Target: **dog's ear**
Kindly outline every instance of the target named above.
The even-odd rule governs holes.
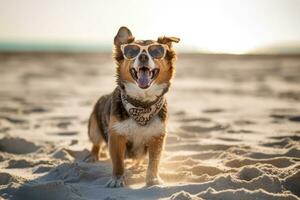
[[[134,41],[134,37],[133,37],[131,32],[127,27],[123,26],[121,27],[120,27],[117,34],[114,39],[114,44],[117,46],[119,46],[123,44],[129,43],[133,41]]]
[[[177,43],[181,40],[180,39],[176,37],[172,37],[162,36],[158,38],[157,42],[164,44],[165,44],[171,47],[172,43],[173,42]]]

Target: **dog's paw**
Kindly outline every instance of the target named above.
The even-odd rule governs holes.
[[[153,177],[149,178],[146,178],[146,186],[151,187],[149,186],[158,185],[162,185],[163,183],[162,179],[159,177]]]
[[[125,185],[124,177],[122,176],[114,176],[107,182],[106,187],[111,188],[115,188],[124,187]]]
[[[98,156],[92,153],[91,153],[85,157],[83,161],[86,162],[94,162],[98,161]]]

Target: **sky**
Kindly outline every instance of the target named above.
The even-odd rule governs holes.
[[[300,0],[178,0],[154,0],[148,1],[138,0],[27,0],[0,0],[0,46],[4,44],[51,44],[74,45],[101,46],[105,48],[111,48],[113,38],[120,26],[127,26],[137,39],[155,39],[162,35],[181,37],[181,42],[177,46],[182,51],[193,51],[200,52],[205,51],[221,53],[233,53],[240,54],[249,52],[257,48],[282,43],[300,43]]]

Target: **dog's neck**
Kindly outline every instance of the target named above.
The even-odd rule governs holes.
[[[126,94],[125,91],[122,91],[122,93],[124,96],[126,100],[127,101],[135,107],[138,107],[147,108],[151,106],[157,102],[160,98],[162,98],[163,95],[158,97],[156,97],[156,99],[152,101],[142,101],[134,98]]]
[[[165,99],[163,95],[157,97],[155,101],[149,102],[143,102],[135,99],[127,95],[125,91],[124,90],[120,88],[121,92],[121,100],[124,107],[127,112],[132,119],[133,119],[139,124],[143,126],[147,125],[158,113],[162,108],[165,102]]]
[[[136,83],[128,82],[124,81],[119,87],[120,87],[123,89],[127,96],[134,100],[133,103],[135,102],[139,102],[146,105],[157,100],[157,98],[163,95],[168,91],[170,84],[171,83],[167,83],[155,84],[157,83],[152,84],[149,88],[145,89],[140,88]]]

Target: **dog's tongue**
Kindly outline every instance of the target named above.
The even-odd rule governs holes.
[[[149,69],[145,68],[141,68],[140,70],[139,68],[138,75],[138,83],[139,87],[143,88],[147,88],[149,85],[151,81],[150,74],[150,73]]]

